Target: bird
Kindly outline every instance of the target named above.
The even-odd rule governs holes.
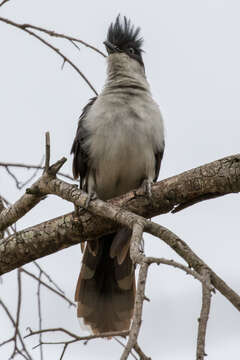
[[[165,146],[163,119],[158,105],[153,99],[146,76],[143,58],[143,39],[140,35],[140,28],[133,25],[130,19],[125,16],[118,15],[114,22],[110,24],[104,44],[107,51],[107,76],[103,89],[99,95],[90,99],[89,103],[84,107],[80,116],[75,138],[71,150],[73,157],[73,175],[75,179],[80,178],[80,188],[88,193],[89,199],[96,197],[102,200],[107,200],[121,195],[142,185],[149,197],[151,194],[151,184],[157,180],[159,173]],[[130,249],[131,229],[122,227],[115,232],[87,242],[83,256],[82,264],[75,292],[75,300],[77,304],[77,316],[82,319],[84,324],[88,326],[93,334],[120,332],[130,328],[134,307],[136,290],[135,279],[135,269],[130,256]]]

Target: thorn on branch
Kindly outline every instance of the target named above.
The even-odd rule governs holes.
[[[80,47],[72,40],[69,41],[80,51]]]
[[[62,71],[66,62],[66,60],[64,58],[62,65],[61,64],[61,69]]]

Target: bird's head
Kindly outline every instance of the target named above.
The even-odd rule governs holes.
[[[142,54],[143,50],[142,49],[143,39],[139,35],[140,31],[139,27],[135,28],[131,23],[131,21],[124,16],[122,21],[119,14],[115,21],[116,22],[111,24],[108,30],[107,37],[106,41],[103,41],[109,55],[116,53],[125,53],[131,58],[137,61],[143,66]]]

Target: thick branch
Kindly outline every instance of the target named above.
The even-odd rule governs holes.
[[[240,155],[236,154],[210,163],[161,181],[153,185],[152,190],[152,197],[151,201],[145,197],[142,189],[135,190],[126,194],[121,197],[111,200],[111,203],[117,206],[126,208],[130,211],[149,218],[172,211],[178,206],[195,201],[195,203],[207,198],[222,196],[227,194],[240,192]],[[4,230],[10,225],[14,223],[23,216],[41,200],[35,196],[26,194],[11,207],[10,207],[0,215],[0,231]],[[103,222],[101,231],[104,232],[104,222]]]
[[[71,213],[58,218],[38,225],[20,232],[0,242],[0,273],[4,273],[33,260],[74,244],[95,238],[105,233],[113,232],[117,225],[112,221],[131,227],[135,223],[146,222],[146,219],[120,209],[112,204],[126,207],[130,210],[145,216],[151,216],[155,214],[170,211],[179,199],[184,202],[188,199],[196,198],[205,191],[209,193],[215,192],[218,187],[220,194],[239,191],[239,177],[235,176],[239,170],[239,156],[233,156],[215,162],[163,181],[153,186],[153,198],[151,202],[145,198],[141,189],[129,193],[120,198],[112,200],[109,205],[100,200],[90,201],[89,210],[99,215],[108,217],[113,220],[106,220],[83,211],[77,223]],[[203,266],[207,267],[210,272],[212,284],[229,299],[236,308],[240,311],[240,303],[239,296],[222,281],[182,240],[165,228],[148,221],[145,230],[163,240],[185,259],[188,264],[200,273]],[[72,201],[76,205],[83,206],[88,196],[75,187],[57,179],[50,179],[44,175],[38,185],[34,184],[30,191],[46,191],[60,196],[67,200]],[[183,186],[195,176],[199,177],[200,173],[202,177],[202,186],[195,189],[189,186]],[[176,188],[176,196],[171,196],[171,203],[169,199],[172,188]],[[212,176],[211,181],[203,181],[207,175]],[[217,168],[218,172],[212,171]]]

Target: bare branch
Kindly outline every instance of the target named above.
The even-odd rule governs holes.
[[[68,344],[65,344],[63,348],[62,354],[61,355],[60,360],[62,360],[68,346]]]
[[[146,356],[143,352],[142,350],[137,343],[136,343],[134,347],[134,349],[140,357],[140,360],[151,360],[151,358]]]
[[[22,347],[22,350],[19,350],[19,349],[15,343],[16,351],[20,354],[27,360],[32,360],[32,358],[27,349],[24,342],[20,332],[18,328],[16,327],[16,323],[13,318],[13,316],[12,316],[4,302],[0,299],[0,304],[4,310],[11,322],[15,330],[15,335],[16,333],[18,337]],[[13,336],[13,337],[6,341],[0,344],[2,346],[10,342],[11,341],[17,341],[17,337],[15,336]]]
[[[199,322],[198,330],[197,345],[197,353],[196,360],[204,360],[204,357],[208,355],[205,352],[205,343],[207,324],[208,319],[210,310],[211,300],[211,292],[209,291],[209,287],[203,284],[202,287],[202,305],[200,317],[198,320]],[[203,268],[202,270],[202,274],[205,280],[205,284],[211,285],[210,274],[207,268]]]
[[[169,200],[170,189],[179,189],[181,201],[185,201],[188,197],[188,191],[190,192],[189,199],[193,195],[197,197],[204,190],[210,192],[208,185],[210,182],[214,191],[214,180],[206,181],[206,185],[199,189],[188,187],[181,191],[183,184],[190,177],[198,176],[198,182],[201,173],[203,181],[209,173],[216,175],[216,187],[225,192],[228,188],[230,192],[239,191],[240,183],[239,177],[233,178],[231,184],[229,172],[237,174],[239,170],[232,171],[233,167],[240,167],[240,156],[233,156],[206,165],[153,185],[152,197],[151,201],[142,197],[143,190],[139,189],[106,203],[98,199],[91,201],[88,208],[93,214],[110,219],[106,221],[83,211],[79,217],[79,222],[74,221],[72,214],[66,215],[15,234],[0,243],[0,251],[5,255],[0,258],[0,273],[3,273],[30,261],[76,243],[92,239],[109,232],[113,232],[116,227],[116,223],[132,228],[133,224],[145,224],[145,231],[160,238],[170,246],[196,271],[200,274],[203,266],[207,266],[211,274],[212,284],[240,311],[240,297],[199,258],[185,243],[169,230],[130,212],[113,205],[118,205],[145,216],[151,216],[156,212],[165,212],[167,207],[168,211],[174,207],[174,201],[178,201],[178,193]],[[66,159],[62,159],[49,168],[50,175],[45,173],[28,191],[32,194],[55,194],[79,206],[84,207],[88,198],[87,194],[79,190],[73,185],[68,184],[54,177]],[[25,251],[19,251],[19,243]],[[4,210],[0,216],[0,221],[2,221]],[[31,247],[33,236],[35,246]],[[164,199],[163,188],[166,193]],[[226,184],[225,180],[224,171],[226,176]],[[219,188],[219,181],[222,182]],[[214,168],[218,169],[215,173]]]
[[[38,281],[38,283],[44,286],[49,290],[53,292],[65,300],[71,306],[76,306],[75,303],[74,303],[63,294],[60,292],[51,287],[38,277],[36,276],[32,273],[23,268],[21,268],[20,271],[31,277],[37,281]]]
[[[49,171],[50,153],[50,134],[51,133],[47,132],[45,134],[45,171],[47,172]]]
[[[225,283],[207,264],[194,253],[188,245],[175,234],[168,229],[162,226],[152,222],[148,222],[145,230],[151,234],[159,238],[169,245],[172,249],[186,261],[190,267],[191,267],[201,275],[202,269],[207,268],[210,274],[211,280],[212,285],[218,290],[234,305],[234,307],[240,311],[240,296]]]
[[[5,163],[0,163],[0,166],[4,166],[6,170],[8,173],[13,179],[16,185],[17,189],[21,190],[24,187],[33,180],[36,176],[38,172],[38,170],[42,168],[42,159],[39,165],[35,167],[36,169],[33,174],[32,174],[30,178],[29,178],[24,182],[20,182],[17,177],[18,176],[14,175],[12,171],[8,168],[12,166],[7,163],[4,164],[6,165],[2,165]],[[24,167],[23,165],[22,167]]]
[[[12,356],[16,353],[17,349],[17,337],[19,329],[20,315],[22,299],[22,291],[21,274],[20,269],[18,269],[17,274],[18,292],[18,298],[17,311],[16,315],[15,330],[14,338],[15,338],[14,344],[14,348]]]
[[[208,288],[209,291],[215,292],[215,291],[214,287],[210,284],[206,283],[205,277],[204,277],[196,272],[196,271],[184,265],[173,260],[169,260],[164,258],[146,257],[145,256],[144,262],[148,263],[149,265],[154,263],[158,265],[162,264],[172,266],[174,267],[182,270],[188,274],[193,276],[194,278],[198,280],[204,285]]]
[[[40,170],[44,170],[44,166],[38,165],[29,164],[19,163],[4,162],[0,162],[0,167],[9,168],[14,167],[18,168],[33,169]],[[59,172],[58,175],[74,181],[73,177],[67,174]],[[25,182],[24,187],[26,184]],[[32,181],[32,178],[31,179]]]
[[[105,233],[113,232],[116,227],[113,222],[117,222],[125,226],[132,227],[132,224],[146,222],[143,218],[112,205],[112,203],[121,204],[121,198],[115,199],[110,202],[106,203],[98,199],[90,202],[89,206],[89,210],[100,216],[108,217],[112,220],[105,223],[102,219],[93,216],[91,224],[89,214],[84,212],[79,218],[79,222],[74,221],[72,214],[47,222],[23,231],[8,238],[3,240],[0,246],[0,255],[2,250],[5,258],[0,261],[0,272],[3,273],[30,261],[76,243],[98,237]],[[200,273],[203,266],[207,266],[185,243],[169,230],[152,222],[148,221],[145,230],[155,236],[159,237],[175,250],[179,255],[183,257],[190,266]],[[37,191],[56,194],[78,206],[84,206],[88,195],[77,189],[74,185],[70,185],[58,179],[52,179],[49,181],[38,181]],[[236,308],[240,310],[240,297],[219,277],[208,267],[211,274],[212,285],[221,292]],[[128,200],[132,204],[137,192],[126,194],[124,198]],[[19,254],[19,245],[14,245],[20,242],[24,247],[24,252]],[[35,246],[39,251],[33,253],[32,244],[33,233]],[[55,165],[50,168],[50,170],[54,168],[55,173],[59,165]],[[8,264],[6,262],[10,255],[11,260]],[[141,212],[140,207],[137,212]],[[174,181],[172,177],[171,184]],[[39,241],[39,249],[37,244]]]
[[[145,226],[147,222],[142,219],[138,219],[141,221],[136,222],[133,226],[131,242],[130,251],[130,255],[132,260],[134,264],[137,263],[142,263],[140,262],[144,259],[144,255],[140,253],[139,248],[140,250],[141,239],[142,241],[143,231]]]
[[[240,191],[240,177],[236,177],[232,174],[237,174],[240,170],[240,155],[233,155],[233,156],[221,159],[203,166],[188,171],[181,174],[154,184],[152,188],[152,201],[150,202],[148,198],[143,198],[143,193],[142,189],[130,192],[118,198],[111,200],[111,203],[121,207],[122,205],[130,211],[146,217],[151,217],[169,212],[181,203],[185,203],[193,199],[200,199],[203,194],[214,194],[219,196]],[[40,201],[36,196],[32,197],[25,195],[12,207],[8,209],[8,214],[4,213],[0,216],[0,231],[15,222],[25,214]],[[211,177],[211,181],[207,180]],[[196,188],[194,186],[198,184]]]
[[[71,337],[72,339],[65,342],[57,342],[51,344],[62,344],[85,340],[89,341],[90,340],[100,338],[110,338],[116,336],[127,336],[129,333],[129,331],[125,331],[117,332],[118,331],[98,334],[86,336],[81,337],[63,328],[51,328],[47,329],[44,329],[40,331],[32,331],[30,328],[29,331],[31,332],[24,337],[25,338],[32,336],[37,335],[40,333],[62,332]]]
[[[68,40],[72,43],[73,43],[75,47],[80,48],[73,42],[77,42],[93,50],[98,53],[104,57],[106,57],[106,55],[101,51],[95,47],[75,37],[69,36],[64,34],[58,33],[52,30],[50,30],[40,27],[29,24],[17,24],[21,29],[26,28],[35,30],[46,33],[47,34],[50,36],[54,37],[61,38]],[[6,0],[4,2],[8,1],[10,0]]]
[[[3,5],[9,1],[11,0],[4,0],[0,3],[0,7],[4,6]]]
[[[38,311],[39,329],[41,332],[42,328],[42,317],[41,300],[41,280],[42,272],[40,269],[38,280],[39,278],[37,289],[37,293]],[[43,347],[40,347],[40,360],[43,360]],[[42,333],[40,333],[39,336],[39,342],[42,343]]]
[[[0,215],[1,213],[1,212],[5,209],[3,201],[1,195],[0,198]],[[0,241],[4,236],[4,231],[0,231]]]
[[[125,344],[120,340],[116,337],[114,337],[114,340],[120,344],[123,348],[125,348]],[[132,357],[136,360],[139,360],[137,358],[132,351],[130,353]]]
[[[132,324],[130,329],[129,338],[127,344],[123,353],[120,359],[122,360],[126,360],[127,359],[129,354],[132,349],[136,344],[141,324],[142,320],[142,311],[144,299],[144,294],[147,276],[148,268],[149,264],[143,263],[140,268],[138,280],[137,290],[133,317]]]
[[[17,189],[21,189],[21,187],[20,183],[17,178],[10,170],[7,165],[6,168],[5,168],[7,172],[12,178],[14,181],[16,185]]]
[[[32,191],[31,193],[24,194],[16,203],[1,212],[0,217],[0,231],[5,230],[6,228],[14,223],[29,211],[35,206],[42,200],[45,199],[45,195],[43,195],[36,191]],[[49,170],[52,176],[56,176],[56,174],[60,169],[65,162],[66,162],[66,158],[62,158],[62,159],[53,164]],[[49,174],[44,173],[40,179],[43,178],[44,180],[44,176],[49,177]],[[35,187],[36,189],[36,182]]]
[[[39,264],[35,261],[33,262],[36,267],[38,268],[39,272],[41,272],[41,274],[45,276],[50,283],[53,284],[53,285],[58,291],[64,295],[65,295],[64,291],[55,283],[49,275],[49,274],[45,272]]]
[[[95,89],[88,79],[73,62],[67,57],[57,48],[53,45],[51,44],[43,38],[31,31],[26,28],[25,24],[21,24],[17,23],[5,18],[1,17],[0,16],[0,21],[6,23],[22,30],[36,38],[48,47],[50,48],[56,53],[66,62],[73,68],[77,71],[77,72],[84,80],[96,95],[98,95],[97,91]]]

